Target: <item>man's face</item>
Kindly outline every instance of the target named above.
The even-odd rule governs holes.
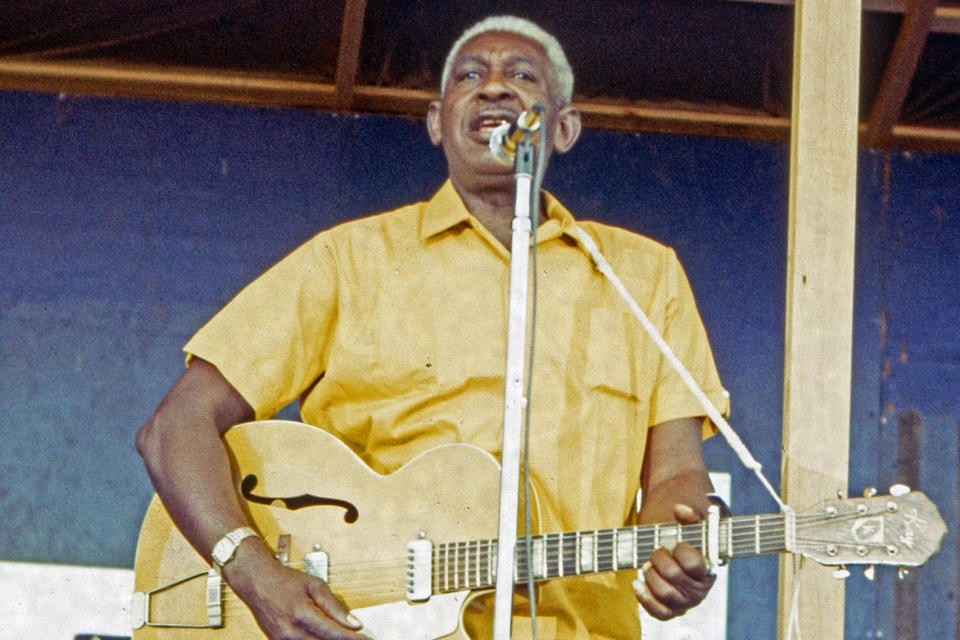
[[[428,115],[428,127],[432,141],[443,146],[451,178],[457,186],[471,190],[481,187],[491,179],[501,181],[506,177],[512,179],[512,169],[495,159],[488,147],[491,131],[504,122],[514,122],[521,112],[541,103],[547,107],[541,128],[547,138],[547,149],[562,152],[571,147],[579,131],[579,116],[572,107],[557,108],[546,53],[539,44],[518,34],[494,31],[478,35],[463,45],[457,55],[447,81],[447,89],[441,101],[432,103]],[[576,126],[571,138],[570,119],[576,117]]]

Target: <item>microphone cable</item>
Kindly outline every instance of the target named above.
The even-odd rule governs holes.
[[[531,497],[530,456],[531,452],[530,443],[533,369],[537,320],[538,280],[538,244],[537,237],[540,219],[540,195],[545,166],[546,132],[541,126],[535,157],[531,199],[531,217],[537,222],[533,227],[532,243],[530,248],[532,269],[531,286],[531,302],[527,373],[525,390],[527,401],[524,410],[524,447],[522,468],[524,492],[524,552],[527,569],[526,579],[530,611],[532,640],[537,640],[536,607],[536,588],[533,571]],[[542,117],[543,106],[538,104],[534,108]]]

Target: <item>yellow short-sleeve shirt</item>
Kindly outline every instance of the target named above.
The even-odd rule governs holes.
[[[299,396],[303,420],[337,435],[377,472],[388,473],[430,447],[453,442],[474,444],[499,457],[502,430],[510,253],[470,214],[449,181],[430,200],[334,227],[311,239],[248,286],[191,339],[184,350],[213,364],[253,407],[258,419],[266,418]],[[648,427],[673,419],[704,415],[703,410],[575,240],[574,226],[587,230],[639,304],[713,402],[725,413],[729,407],[687,279],[672,250],[632,232],[592,222],[578,222],[553,196],[543,194],[548,218],[537,230],[536,334],[531,397],[531,474],[540,499],[540,529],[546,533],[626,525],[633,513]],[[639,638],[636,602],[629,588],[630,575],[616,574],[555,581],[543,587],[537,615],[555,619],[557,638]]]

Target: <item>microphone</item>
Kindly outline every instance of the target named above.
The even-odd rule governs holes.
[[[523,111],[514,123],[506,122],[495,128],[491,133],[489,144],[490,152],[501,162],[505,164],[512,164],[516,151],[517,145],[525,138],[539,130],[541,123],[541,115],[545,109],[544,105],[538,103],[529,111]]]

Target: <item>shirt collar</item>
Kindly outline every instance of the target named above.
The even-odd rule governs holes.
[[[463,223],[473,224],[473,218],[448,178],[430,200],[426,202],[422,210],[420,224],[419,237],[421,241],[432,237],[448,230]]]
[[[479,222],[470,214],[449,178],[429,201],[425,203],[421,217],[419,234],[420,240],[425,240],[464,223],[474,226],[480,226]],[[548,219],[537,230],[538,243],[565,234],[576,241],[575,229],[576,225],[574,217],[553,195],[546,191],[541,191],[543,201]]]

